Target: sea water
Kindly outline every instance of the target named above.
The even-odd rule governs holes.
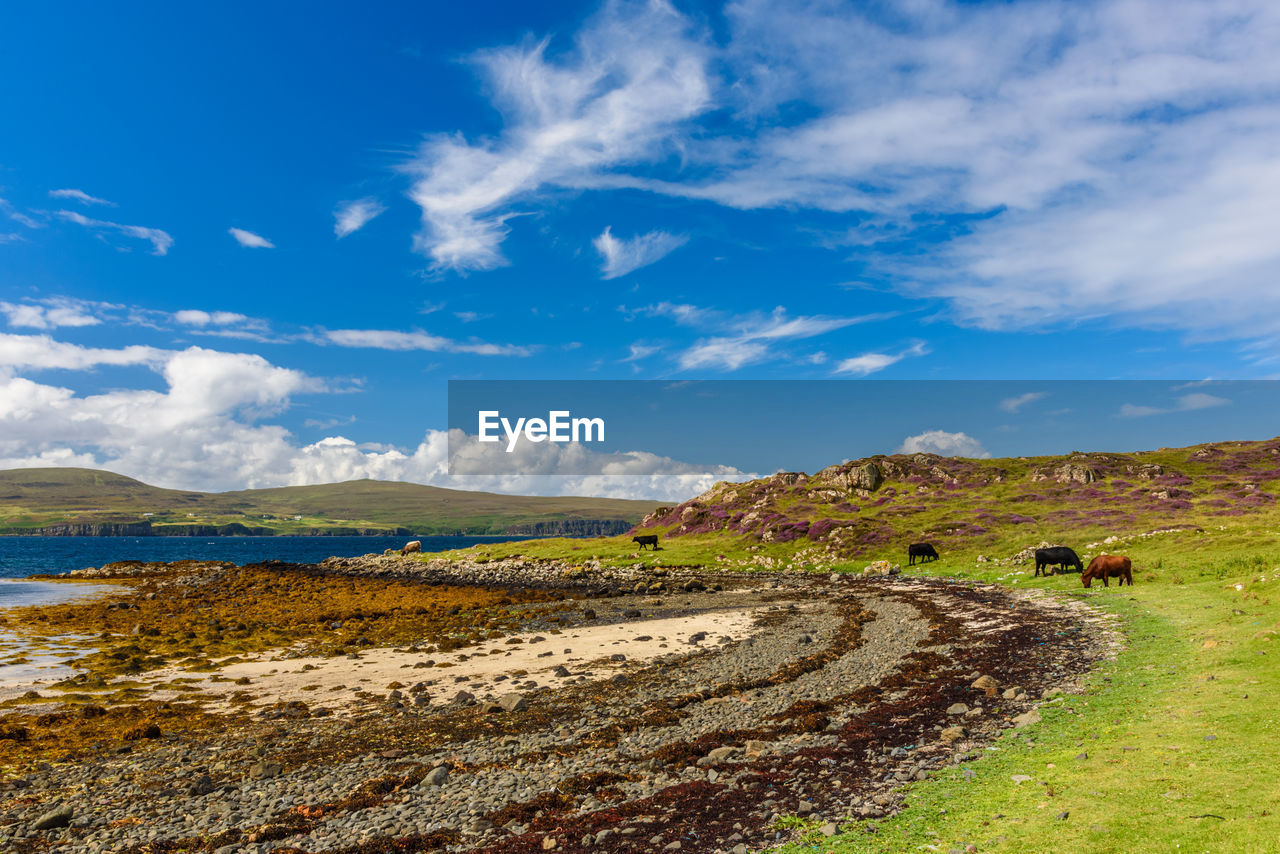
[[[412,537],[349,536],[81,537],[0,536],[0,578],[21,578],[35,574],[63,574],[72,570],[125,560],[165,562],[188,559],[232,562],[239,565],[275,560],[297,563],[317,563],[330,556],[349,557],[401,548],[407,540],[418,539],[425,553],[463,548],[482,543],[495,543],[529,539],[518,535],[489,536],[434,536]],[[0,597],[13,594],[0,587]]]

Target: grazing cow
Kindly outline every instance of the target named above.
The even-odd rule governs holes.
[[[1050,574],[1045,567],[1052,566],[1062,566],[1065,573],[1067,567],[1073,566],[1077,572],[1083,571],[1083,563],[1076,553],[1070,548],[1062,546],[1035,549],[1036,576]]]
[[[1129,557],[1121,555],[1100,555],[1092,559],[1088,567],[1082,574],[1082,583],[1085,588],[1089,588],[1093,580],[1099,579],[1103,580],[1105,586],[1109,587],[1109,577],[1115,577],[1119,579],[1119,583],[1122,587],[1126,581],[1132,587],[1132,563]]]
[[[633,537],[633,542],[639,544],[641,550],[644,550],[646,546],[651,546],[654,551],[658,549],[658,535],[640,535]]]
[[[421,541],[408,541],[405,546],[400,551],[401,556],[413,553],[421,553]]]
[[[914,565],[916,558],[920,558],[922,563],[932,560],[938,560],[939,556],[937,551],[933,545],[928,543],[915,543],[909,545],[908,549],[909,559],[909,565]]]

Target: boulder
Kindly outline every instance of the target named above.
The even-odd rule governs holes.
[[[983,675],[973,682],[971,687],[976,690],[981,690],[987,697],[996,697],[999,691],[999,683],[992,677],[988,675]]]
[[[33,830],[41,830],[59,828],[68,826],[73,816],[73,809],[71,805],[62,804],[38,817],[32,825]]]
[[[434,768],[425,775],[419,786],[425,786],[436,787],[443,786],[450,776],[450,768],[445,765],[441,765]]]
[[[522,711],[528,707],[528,703],[524,696],[516,693],[509,693],[499,698],[497,702],[503,711],[510,712]]]

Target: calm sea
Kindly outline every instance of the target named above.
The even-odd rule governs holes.
[[[408,539],[420,539],[424,551],[431,552],[468,547],[480,543],[492,543],[529,539],[522,536],[325,537],[253,536],[202,537],[46,537],[0,536],[0,578],[22,578],[36,573],[59,574],[86,567],[96,567],[119,560],[170,561],[189,559],[229,561],[241,565],[268,560],[279,560],[297,563],[314,563],[331,556],[347,557],[380,552],[387,548],[400,548]]]

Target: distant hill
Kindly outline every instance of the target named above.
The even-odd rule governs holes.
[[[574,535],[609,535],[624,532],[657,506],[657,502],[583,497],[537,497],[466,491],[409,483],[362,480],[331,484],[212,493],[159,488],[128,477],[104,471],[74,468],[36,468],[0,471],[0,534],[160,535],[293,534],[487,534],[516,533]]]
[[[1209,528],[1247,521],[1254,526],[1280,527],[1280,438],[1261,441],[1232,441],[1131,453],[1093,452],[1054,456],[995,459],[949,458],[931,454],[880,455],[828,467],[814,474],[784,473],[745,483],[722,483],[680,505],[653,512],[640,527],[670,540],[709,541],[708,547],[762,549],[766,544],[828,560],[903,554],[907,542],[928,541],[953,551],[1007,554],[1037,541],[1080,543],[1114,536],[1179,528]]]

